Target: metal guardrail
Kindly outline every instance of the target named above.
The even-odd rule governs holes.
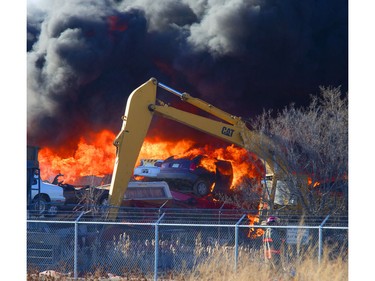
[[[250,230],[255,234],[257,229],[265,229],[265,225],[249,225],[248,213],[237,212],[230,210],[221,212],[206,210],[184,212],[180,210],[133,210],[123,213],[127,220],[108,221],[89,212],[81,212],[57,219],[39,217],[27,219],[27,244],[28,253],[27,260],[28,268],[72,272],[75,278],[89,272],[93,272],[98,266],[102,266],[105,271],[117,274],[124,274],[124,271],[136,268],[156,280],[161,273],[170,270],[181,270],[181,267],[194,268],[207,257],[214,247],[224,247],[233,254],[233,265],[236,270],[241,251],[246,251],[253,255],[259,256],[262,252],[262,236],[249,237]],[[276,227],[285,234],[288,248],[288,261],[293,261],[295,254],[300,254],[303,249],[317,245],[315,254],[319,263],[324,251],[324,246],[329,245],[337,247],[337,253],[346,252],[348,245],[348,227],[345,223],[345,218],[337,218],[330,216],[304,218],[302,226],[296,218],[285,216],[280,219],[285,222]],[[39,262],[48,258],[48,264]]]

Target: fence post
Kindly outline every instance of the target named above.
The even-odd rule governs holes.
[[[244,218],[245,218],[246,214],[243,214],[243,215],[235,225],[235,265],[234,269],[235,271],[237,270],[238,254],[238,228],[239,228],[238,226]]]
[[[154,281],[157,281],[158,271],[158,265],[159,247],[158,243],[159,241],[159,224],[160,222],[163,218],[165,214],[164,212],[160,217],[155,224],[155,246],[154,255],[155,253],[154,262]]]
[[[74,226],[75,226],[74,237],[74,279],[77,280],[78,276],[78,272],[77,268],[78,262],[78,222],[84,213],[83,211],[82,211],[75,221]]]
[[[328,215],[323,221],[320,225],[319,228],[319,247],[318,262],[320,265],[323,248],[323,244],[322,246],[323,243],[322,230],[323,225],[325,224],[328,219],[330,215]]]

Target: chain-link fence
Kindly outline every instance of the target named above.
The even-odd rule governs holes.
[[[253,214],[236,211],[219,211],[199,210],[186,212],[181,210],[160,212],[160,210],[125,210],[116,221],[108,221],[99,215],[79,213],[74,216],[50,219],[38,217],[27,219],[27,261],[28,271],[54,270],[71,274],[75,278],[97,271],[115,274],[122,276],[129,272],[142,274],[157,280],[160,275],[170,271],[180,272],[184,270],[192,270],[215,253],[227,254],[235,269],[241,259],[263,260],[263,232],[267,226],[259,224],[251,224]],[[284,265],[291,264],[308,252],[319,261],[327,248],[329,247],[332,258],[345,256],[348,249],[348,229],[347,218],[327,217],[304,218],[287,216],[281,218],[281,223],[276,227],[284,238],[283,261]]]

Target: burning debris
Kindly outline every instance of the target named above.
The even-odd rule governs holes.
[[[64,174],[64,181],[73,184],[77,182],[83,177],[93,175],[97,177],[102,177],[112,173],[115,156],[115,149],[113,142],[115,135],[109,131],[105,130],[95,134],[91,134],[90,140],[82,138],[78,144],[76,150],[67,149],[63,146],[59,148],[45,147],[39,151],[39,159],[41,171],[41,177],[50,181],[59,173]],[[178,157],[193,157],[204,154],[209,156],[200,163],[208,170],[212,170],[213,164],[212,159],[219,159],[231,162],[233,169],[233,180],[232,187],[235,188],[242,180],[250,178],[260,180],[264,172],[263,163],[254,155],[243,149],[230,144],[225,147],[214,148],[210,145],[206,145],[202,147],[197,147],[193,139],[185,139],[175,142],[159,139],[156,142],[152,139],[146,139],[142,147],[137,163],[142,159],[165,159],[173,155],[178,155]]]
[[[115,149],[112,145],[126,95],[147,78],[155,76],[172,85],[178,84],[188,91],[215,103],[229,111],[244,116],[259,113],[265,108],[283,106],[289,103],[291,95],[296,104],[305,103],[306,97],[322,83],[340,84],[347,89],[347,4],[319,1],[313,5],[302,3],[296,4],[292,1],[227,1],[223,3],[219,1],[203,2],[186,1],[180,2],[167,1],[161,5],[148,1],[64,1],[30,1],[28,9],[28,143],[42,147],[39,157],[42,177],[49,180],[59,173],[65,174],[65,181],[74,184],[81,177],[92,175],[99,177],[111,174],[114,164]],[[254,155],[241,148],[211,142],[189,129],[168,126],[152,127],[143,145],[139,158],[153,158],[164,159],[172,155],[191,155],[206,154],[213,158],[230,161],[233,166],[233,186],[234,190],[246,178],[258,180],[265,174],[263,163]],[[212,163],[203,163],[207,169],[212,169]],[[169,121],[154,120],[159,125]]]
[[[74,184],[82,177],[90,175],[94,175],[100,177],[112,173],[115,154],[115,151],[113,145],[114,134],[106,129],[96,134],[91,134],[90,140],[81,138],[76,148],[71,150],[69,147],[62,146],[57,148],[51,147],[45,147],[40,150],[38,155],[41,172],[41,176],[43,179],[51,181],[55,175],[60,173],[64,175],[64,182]]]

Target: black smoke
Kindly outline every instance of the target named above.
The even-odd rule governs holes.
[[[29,1],[27,18],[28,124],[28,143],[38,145],[73,145],[76,140],[87,132],[109,129],[117,133],[121,125],[120,117],[123,113],[127,97],[132,90],[152,77],[181,91],[186,91],[238,116],[253,117],[266,109],[279,109],[293,102],[298,105],[306,105],[309,101],[309,95],[319,93],[319,86],[340,86],[343,91],[348,90],[348,3],[344,0],[309,0],[305,1],[283,0],[234,0],[220,1],[166,0],[160,1],[144,0],[126,1],[92,0],[44,1]]]

